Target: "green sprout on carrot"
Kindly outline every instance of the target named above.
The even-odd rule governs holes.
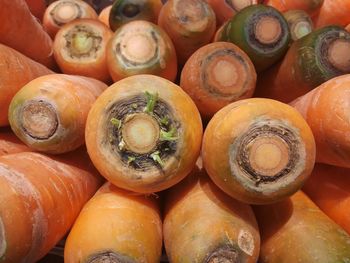
[[[132,156],[128,156],[128,159],[127,164],[130,165],[130,163],[134,162],[136,159],[136,158]]]
[[[122,124],[123,123],[119,120],[115,118],[113,118],[109,121],[116,127],[118,128],[116,129],[120,129]]]
[[[178,139],[179,138],[175,135],[177,135],[177,131],[175,127],[172,127],[169,131],[165,131],[161,129],[160,132],[160,141],[174,141]]]
[[[147,104],[144,111],[151,114],[151,112],[152,114],[156,103],[158,99],[158,93],[154,93],[152,94],[147,91],[146,90],[145,94],[147,98]]]
[[[164,163],[161,158],[159,154],[161,153],[158,151],[157,151],[155,152],[150,155],[153,160],[154,161],[158,163],[159,165],[163,167],[164,165]]]

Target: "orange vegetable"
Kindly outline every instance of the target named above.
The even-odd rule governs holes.
[[[41,21],[43,19],[43,15],[45,11],[46,7],[45,0],[26,0],[26,2],[29,8],[31,13]]]
[[[89,162],[86,152],[82,150],[60,158],[54,158],[35,153],[19,153],[0,157],[0,258],[6,262],[25,262],[32,263],[36,262],[51,250],[57,242],[62,238],[72,225],[82,207],[95,192],[101,183],[93,167]]]
[[[264,0],[263,3],[267,5],[271,6],[277,9],[281,12],[285,12],[291,10],[302,10],[306,12],[311,16],[313,16],[317,14],[320,10],[321,7],[322,9],[323,2],[327,2],[327,0]],[[334,0],[329,0],[332,1]]]
[[[315,137],[317,149],[316,158],[317,162],[325,163],[350,168],[350,142],[348,138],[348,132],[350,129],[350,122],[348,119],[348,115],[350,110],[350,106],[348,102],[350,98],[350,74],[346,74],[332,79],[326,82],[310,92],[292,102],[291,105],[295,107],[303,116],[308,123]]]
[[[203,170],[195,169],[184,181],[169,190],[167,195],[165,215],[163,229],[165,246],[169,261],[173,263],[194,262],[206,262],[210,263],[221,262],[237,262],[256,263],[258,258],[260,246],[260,239],[259,232],[255,217],[250,206],[239,202],[231,198],[225,194],[211,182]]]
[[[350,13],[350,1],[348,0],[324,0],[324,2],[317,16],[313,18],[315,26],[315,28],[319,28],[330,25],[336,25],[345,26],[349,24],[350,22],[349,11]]]
[[[160,12],[158,20],[158,25],[164,29],[174,43],[179,64],[183,65],[190,56],[199,48],[209,43],[214,35],[216,28],[216,22],[215,13],[207,2],[202,0],[170,0],[165,3]]]
[[[105,24],[105,25],[109,27],[109,19],[110,13],[112,6],[113,5],[110,5],[108,6],[103,9],[99,15],[99,20]]]
[[[53,38],[54,38],[59,29],[64,25],[74,20],[82,18],[86,18],[97,19],[98,16],[94,9],[88,4],[81,0],[65,0],[63,1],[56,1],[50,4],[47,8],[44,14],[43,21],[43,25],[45,29],[49,34]]]
[[[126,78],[112,85],[98,98],[90,111],[87,122],[85,139],[89,154],[93,162],[102,175],[112,183],[119,187],[142,193],[151,193],[166,189],[177,183],[187,175],[193,168],[200,152],[202,133],[202,125],[199,113],[195,105],[188,95],[178,86],[167,80],[153,75],[139,75]]]
[[[139,195],[119,189],[107,182],[84,207],[74,225],[67,239],[64,254],[64,261],[67,263],[77,263],[84,262],[88,263],[105,262],[110,262],[127,263],[136,262],[159,263],[161,254],[162,242],[162,225],[160,213],[157,203],[152,198]]]
[[[56,61],[63,73],[67,74],[80,75],[97,79],[106,82],[110,82],[111,78],[108,70],[107,63],[106,46],[113,33],[107,26],[98,20],[90,19],[79,19],[67,24],[60,29],[56,35],[54,43],[54,54]]]
[[[303,37],[313,31],[314,26],[312,21],[310,17],[305,11],[301,10],[290,10],[288,11],[283,13],[283,15],[287,21],[289,26],[290,31],[292,40],[295,41]]]
[[[315,159],[315,142],[310,128],[300,114],[291,106],[269,99],[253,98],[232,103],[220,110],[210,121],[205,131],[202,148],[203,164],[212,180],[225,192],[236,199],[247,203],[262,204],[276,202],[291,195],[300,189],[312,170]]]
[[[350,187],[350,170],[345,168],[336,167],[322,164],[316,164],[311,176],[306,182],[303,188],[305,192],[320,209],[345,230],[350,234],[350,195],[349,191]]]
[[[0,11],[0,16],[3,20],[0,24],[0,43],[1,43],[13,48],[36,61],[41,63],[51,68],[54,68],[54,62],[52,54],[53,52],[52,45],[52,41],[47,33],[43,29],[39,22],[37,20],[30,12],[29,8],[24,0],[1,0]]]
[[[21,142],[12,132],[0,131],[0,156],[5,155],[23,152],[28,152],[32,151],[32,150]]]
[[[12,100],[9,109],[9,119],[12,129],[19,138],[26,144],[33,149],[49,153],[57,154],[75,150],[84,143],[84,129],[88,113],[92,105],[105,88],[108,86],[97,80],[79,76],[73,76],[61,74],[53,74],[37,78],[30,82],[21,89]]]
[[[329,218],[303,193],[300,191],[293,196],[278,203],[266,206],[258,206],[254,207],[254,211],[257,218],[261,235],[261,246],[259,262],[262,263],[307,263],[317,263],[346,262],[350,260],[350,236],[340,227]]]
[[[203,117],[208,119],[213,116],[216,112],[228,104],[238,100],[251,97],[254,93],[256,81],[256,72],[253,64],[248,56],[238,47],[232,43],[222,42],[216,42],[207,45],[197,50],[187,61],[182,71],[180,85],[191,97],[196,104]]]
[[[11,101],[14,95],[26,84],[30,81],[40,76],[49,74],[54,73],[48,69],[44,66],[38,63],[23,55],[15,50],[4,45],[0,44],[0,112],[0,127],[9,125],[8,118],[8,108]]]

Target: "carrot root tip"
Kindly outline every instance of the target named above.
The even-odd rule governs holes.
[[[90,256],[86,263],[137,263],[134,260],[124,255],[120,255],[120,254],[113,252],[108,251],[104,252],[101,252]]]
[[[239,254],[236,249],[230,246],[221,246],[213,251],[207,258],[204,262],[207,263],[218,263],[216,262],[225,263],[236,263],[240,262],[239,255]]]

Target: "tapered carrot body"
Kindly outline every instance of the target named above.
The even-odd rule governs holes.
[[[65,234],[69,230],[83,205],[96,191],[100,185],[101,181],[88,159],[87,153],[82,150],[60,158],[49,157],[36,153],[19,153],[0,157],[0,257],[3,263],[22,262],[35,263],[46,254]]]
[[[41,21],[43,19],[43,15],[45,11],[46,7],[45,0],[25,0],[29,8],[31,13]]]
[[[84,207],[74,225],[67,239],[65,247],[64,256],[65,262],[72,263],[87,262],[85,263],[107,262],[130,263],[142,262],[155,263],[160,262],[162,243],[162,225],[159,208],[156,202],[151,198],[121,190],[107,182]]]
[[[99,20],[105,24],[105,25],[109,27],[109,19],[110,13],[112,6],[113,5],[110,5],[108,6],[103,9],[99,15]]]
[[[299,190],[312,171],[315,160],[315,142],[310,128],[299,112],[290,106],[270,99],[253,98],[232,103],[220,110],[210,121],[205,131],[202,148],[203,164],[212,180],[225,192],[236,199],[248,203],[257,204],[272,203],[287,197]]]
[[[350,143],[348,137],[348,133],[350,129],[350,122],[348,119],[348,113],[350,109],[348,102],[350,98],[350,74],[346,74],[329,80],[310,92],[292,102],[291,105],[297,109],[303,116],[312,130],[315,137],[317,149],[316,158],[317,162],[350,168]]]
[[[316,28],[319,28],[330,25],[336,25],[345,26],[350,23],[349,13],[350,11],[350,1],[348,0],[324,0],[324,2],[317,16],[313,18],[314,22]]]
[[[306,182],[303,188],[303,190],[322,211],[350,234],[350,195],[349,191],[350,183],[350,170],[345,168],[338,167],[322,164],[316,164],[311,176]]]
[[[271,6],[277,9],[281,12],[285,12],[291,10],[302,10],[306,12],[311,16],[315,16],[320,10],[322,8],[323,2],[327,2],[327,0],[264,0],[263,3],[267,5]]]
[[[123,79],[110,86],[95,102],[88,116],[85,138],[89,154],[96,167],[104,177],[117,186],[123,188],[137,192],[146,193],[161,191],[175,184],[185,177],[193,168],[198,157],[200,149],[202,133],[202,125],[199,113],[194,103],[190,98],[180,87],[165,79],[150,75],[139,75]]]
[[[313,31],[314,26],[310,16],[304,11],[302,10],[290,10],[288,11],[283,13],[284,16],[288,23],[291,35],[292,40],[295,41],[303,37]]]
[[[38,77],[43,75],[52,74],[53,72],[44,66],[38,63],[23,55],[15,50],[4,45],[0,44],[0,95],[0,127],[6,126],[9,124],[8,119],[8,108],[11,101],[14,95],[26,84],[30,81]]]
[[[328,217],[303,193],[300,191],[290,198],[273,205],[253,207],[258,221],[261,237],[261,248],[259,262],[264,263],[318,263],[341,262],[346,262],[350,260],[350,236],[340,227],[336,224]]]
[[[50,68],[54,68],[53,52],[51,39],[34,16],[30,12],[25,0],[2,0],[0,7],[0,16],[2,19],[0,26],[0,43],[13,48],[36,61],[49,67]]]
[[[49,34],[53,38],[54,38],[59,29],[64,25],[68,23],[77,19],[84,18],[97,19],[98,16],[94,9],[88,4],[81,0],[64,0],[62,1],[56,1],[50,4],[47,8],[44,14],[43,21],[43,25],[45,29]]]
[[[141,74],[150,74],[159,76],[167,79],[171,81],[175,80],[177,72],[177,60],[175,50],[172,42],[162,28],[150,22],[142,20],[130,22],[124,25],[117,30],[112,37],[107,46],[107,62],[109,71],[112,78],[115,82],[129,76]]]
[[[196,262],[201,263],[228,262],[237,263],[239,262],[256,263],[259,255],[260,241],[259,231],[257,225],[253,212],[250,206],[239,202],[229,197],[213,184],[204,172],[195,169],[186,179],[172,189],[167,193],[166,206],[163,229],[165,246],[169,261],[173,263],[183,263]]]
[[[20,141],[12,132],[0,131],[0,156],[5,155],[23,152],[31,152],[32,150]]]
[[[104,82],[109,82],[111,78],[108,70],[106,48],[107,44],[113,33],[105,24],[95,19],[79,19],[65,25],[57,32],[54,43],[54,54],[56,61],[63,73],[67,74],[80,75],[97,79]]]
[[[9,120],[12,129],[19,138],[26,144],[33,149],[48,153],[58,154],[74,150],[84,143],[84,129],[88,113],[92,105],[103,90],[107,88],[107,85],[97,80],[79,76],[73,76],[61,74],[53,74],[38,78],[30,82],[21,89],[12,100],[9,109]]]
[[[207,45],[199,49],[188,59],[182,71],[180,85],[191,97],[196,104],[202,116],[207,119],[213,116],[219,110],[228,104],[235,101],[251,97],[254,93],[256,81],[256,72],[253,64],[248,56],[238,47],[232,43],[222,42],[215,42]]]
[[[164,29],[174,43],[178,60],[180,65],[184,65],[187,59],[199,48],[209,43],[214,35],[216,28],[216,20],[214,11],[206,1],[198,0],[170,0],[165,3],[160,12],[158,21],[158,25]]]
[[[350,48],[350,34],[342,28],[337,26],[329,26],[314,31],[306,36],[293,43],[281,63],[263,74],[259,75],[255,96],[275,99],[284,102],[288,103],[315,88],[331,78],[348,73],[350,73],[350,52],[348,52]]]

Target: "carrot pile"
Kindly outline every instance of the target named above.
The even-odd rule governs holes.
[[[30,0],[0,0],[0,51],[0,263],[53,262],[52,254],[69,263],[244,263],[350,263],[350,0]]]

